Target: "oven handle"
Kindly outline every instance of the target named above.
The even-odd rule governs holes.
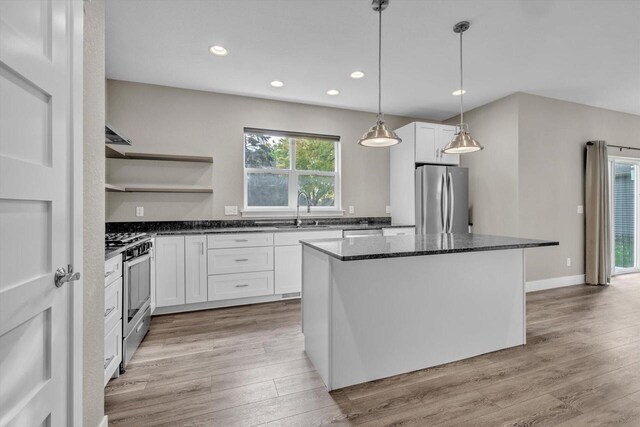
[[[125,267],[125,271],[128,267],[131,267],[148,260],[150,259],[150,254],[148,253],[144,255],[124,262]]]

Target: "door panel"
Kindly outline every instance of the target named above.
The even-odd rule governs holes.
[[[0,361],[0,425],[44,425],[61,426],[81,424],[81,406],[76,404],[73,386],[79,384],[79,352],[72,348],[72,340],[75,336],[73,294],[81,291],[82,282],[69,282],[58,288],[54,285],[54,270],[81,261],[82,217],[73,215],[82,207],[81,191],[74,185],[73,175],[82,173],[81,164],[74,164],[73,159],[81,159],[81,102],[75,92],[82,89],[81,70],[81,61],[72,61],[81,51],[82,4],[71,0],[23,0],[19,1],[0,1],[0,243]]]
[[[207,301],[207,261],[206,236],[187,236],[185,239],[185,299],[187,304]]]
[[[468,233],[468,170],[465,168],[459,168],[446,168],[450,178],[449,211],[451,219],[451,228],[450,232],[455,233]]]
[[[300,244],[289,246],[281,246],[275,247],[275,293],[279,294],[297,292],[301,292],[301,288],[302,272],[301,268],[302,264],[302,246]]]
[[[184,237],[180,236],[174,236],[170,237],[160,237],[156,238],[156,246],[155,250],[156,262],[156,306],[161,307],[185,304],[185,250]]]
[[[637,220],[638,216],[637,207],[637,179],[638,165],[632,162],[615,160],[613,164],[612,182],[613,216],[612,220],[614,232],[614,244],[613,251],[615,272],[623,272],[637,269]]]
[[[416,169],[416,234],[440,233],[444,232],[444,220],[446,213],[446,200],[442,198],[445,193],[445,177],[447,168],[443,166],[424,166]]]
[[[436,146],[437,142],[437,125],[433,124],[428,124],[416,123],[415,148],[415,163],[436,163],[439,161],[439,157]]]
[[[438,143],[438,148],[441,150],[452,140],[455,135],[456,130],[456,126],[439,126]],[[452,165],[459,165],[459,154],[451,154],[441,153],[441,157],[440,162],[445,164]]]

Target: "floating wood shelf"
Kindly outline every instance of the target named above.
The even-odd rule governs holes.
[[[213,193],[213,189],[208,187],[154,187],[150,186],[132,187],[126,186],[124,192],[138,192],[179,193]]]
[[[137,153],[131,152],[123,153],[107,145],[105,147],[105,154],[107,158],[143,160],[154,160],[169,161],[190,162],[213,163],[213,157],[209,156],[178,155],[174,154]]]
[[[105,190],[108,192],[124,192],[126,191],[125,187],[120,186],[111,184],[105,183]]]
[[[125,154],[108,145],[105,145],[105,156],[108,158],[125,158]]]

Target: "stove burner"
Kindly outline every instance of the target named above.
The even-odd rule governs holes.
[[[144,233],[107,233],[105,236],[105,242],[107,246],[112,246],[125,245],[134,242],[148,236]]]

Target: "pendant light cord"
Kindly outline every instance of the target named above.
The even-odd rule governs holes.
[[[463,52],[462,54],[463,46],[462,41],[463,31],[460,31],[460,86],[460,106],[461,116],[460,123],[462,124],[464,123],[463,112],[463,98],[464,94],[463,85]]]
[[[379,9],[379,47],[378,76],[378,96],[378,122],[384,122],[382,117],[381,104],[381,60],[382,52],[381,45],[382,9],[382,0],[380,0],[378,5]]]

